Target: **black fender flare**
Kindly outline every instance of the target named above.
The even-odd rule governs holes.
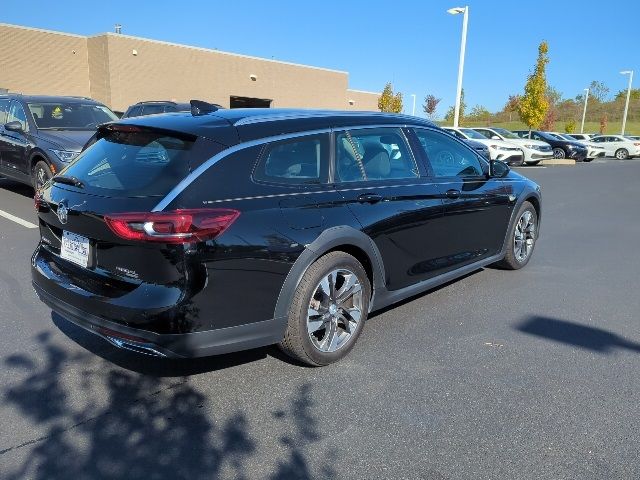
[[[356,247],[363,251],[368,257],[372,271],[372,300],[370,304],[370,309],[373,304],[373,298],[377,289],[384,288],[385,278],[384,266],[379,250],[371,238],[364,233],[350,226],[343,225],[329,228],[323,231],[312,243],[308,244],[292,266],[284,282],[279,294],[274,313],[274,317],[282,326],[282,336],[286,327],[288,310],[295,292],[306,270],[319,258],[326,253],[339,247],[345,245]]]

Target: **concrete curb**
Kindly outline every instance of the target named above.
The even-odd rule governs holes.
[[[569,165],[575,165],[576,161],[572,159],[546,159],[541,162],[541,165],[548,166]]]

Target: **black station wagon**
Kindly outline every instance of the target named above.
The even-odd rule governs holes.
[[[541,201],[539,186],[497,161],[488,162],[468,146],[427,121],[413,117],[382,113],[261,109],[220,110],[194,101],[192,112],[134,118],[101,126],[94,143],[36,194],[41,240],[32,258],[33,285],[41,300],[62,316],[120,347],[148,354],[175,357],[205,356],[277,343],[289,355],[309,365],[325,365],[343,358],[354,346],[369,313],[493,263],[509,270],[523,267],[531,257],[539,228]]]

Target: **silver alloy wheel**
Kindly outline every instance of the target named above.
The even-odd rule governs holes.
[[[565,158],[565,153],[563,149],[561,148],[554,148],[553,151],[553,157],[557,159],[560,159]]]
[[[624,160],[625,159],[628,157],[628,151],[625,149],[620,149],[615,152],[615,157],[618,159]]]
[[[40,167],[38,167],[36,174],[36,188],[42,188],[48,179],[47,173],[45,172],[44,168]]]
[[[526,261],[533,249],[535,241],[536,229],[535,219],[531,211],[526,210],[517,222],[514,234],[514,256],[519,263]]]
[[[361,283],[356,274],[343,268],[330,271],[318,284],[311,298],[308,309],[307,324],[308,335],[313,345],[320,351],[324,353],[335,352],[346,344],[356,329],[363,315],[363,292]]]

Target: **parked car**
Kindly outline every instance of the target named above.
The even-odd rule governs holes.
[[[84,145],[100,124],[118,119],[107,106],[88,98],[80,97],[43,96],[13,94],[0,95],[0,174],[12,179],[40,188],[55,174],[76,158]]]
[[[537,130],[516,130],[512,132],[524,139],[532,139],[547,143],[551,146],[553,153],[553,158],[559,159],[568,158],[580,162],[584,161],[587,157],[587,150],[586,146],[574,140],[568,140],[559,135],[549,132],[545,132]]]
[[[640,136],[628,135],[625,136],[625,137],[631,140],[636,141],[640,141]]]
[[[640,141],[635,141],[620,135],[602,135],[600,136],[593,137],[591,141],[603,146],[605,148],[606,156],[610,156],[619,159],[625,159],[640,156]]]
[[[121,347],[153,355],[186,357],[216,354],[276,343],[290,356],[310,365],[325,365],[343,358],[354,345],[370,313],[490,264],[518,270],[530,260],[538,234],[541,201],[539,185],[512,171],[501,161],[487,161],[470,148],[425,119],[395,114],[254,109],[213,109],[198,115],[162,115],[132,118],[100,127],[97,141],[41,190],[35,198],[42,238],[32,257],[32,283],[41,300],[64,317]]]
[[[545,142],[529,139],[523,139],[510,131],[502,128],[494,127],[490,128],[474,128],[473,130],[477,131],[490,140],[501,140],[512,144],[520,148],[524,154],[524,162],[528,165],[536,165],[545,159],[553,158],[553,154],[551,146]]]
[[[480,142],[474,140],[468,139],[461,140],[478,153],[478,154],[482,155],[485,159],[490,160],[490,156],[489,149],[486,145]]]
[[[483,135],[470,128],[442,127],[447,131],[464,141],[470,141],[470,140],[484,144],[488,149],[489,155],[491,160],[500,160],[512,166],[518,166],[524,164],[524,155],[522,149],[502,140],[490,140]]]
[[[180,103],[172,101],[142,101],[128,107],[127,109],[121,118],[126,118],[149,115],[173,112],[186,112],[190,111],[191,107],[189,103]]]
[[[590,141],[593,136],[594,138],[595,134],[574,133],[569,133],[571,134],[565,134],[567,135],[573,139],[579,141]]]
[[[578,140],[574,138],[569,134],[557,132],[553,132],[554,135],[562,137],[569,141],[576,141],[583,145],[587,148],[587,155],[584,161],[589,162],[596,158],[604,157],[606,154],[605,150],[603,146],[597,143],[591,142],[589,139],[588,141],[582,140]]]

